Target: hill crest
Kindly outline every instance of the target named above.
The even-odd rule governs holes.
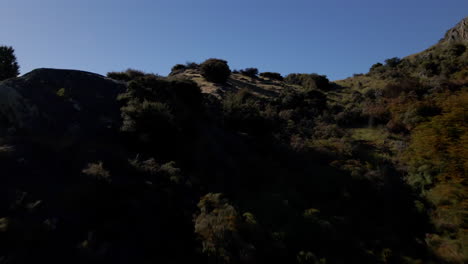
[[[462,20],[456,25],[452,28],[447,31],[443,39],[441,39],[439,43],[464,42],[468,42],[468,17],[467,17]]]

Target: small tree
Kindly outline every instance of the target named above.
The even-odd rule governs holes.
[[[208,59],[200,65],[200,69],[203,76],[207,81],[218,83],[225,83],[230,75],[231,71],[227,63],[227,61],[219,59]]]
[[[16,57],[14,53],[14,49],[12,47],[6,46],[0,46],[0,81],[2,81],[9,78],[17,77],[19,74],[19,66],[16,60]]]
[[[221,193],[209,193],[201,198],[198,207],[200,209],[200,213],[194,218],[195,226],[195,232],[200,238],[203,244],[203,251],[208,254],[224,260],[223,262],[229,262],[232,257],[232,248],[239,238],[238,234],[238,227],[240,216],[234,207],[228,203],[228,200],[223,197]]]

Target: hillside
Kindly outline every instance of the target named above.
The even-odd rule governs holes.
[[[0,263],[360,263],[466,263],[468,255],[466,180],[468,160],[468,57],[465,19],[447,33],[443,40],[424,51],[401,59],[392,58],[372,66],[368,73],[333,82],[318,74],[291,74],[284,77],[277,73],[259,73],[254,67],[232,72],[226,61],[216,59],[174,66],[168,77],[134,70],[110,73],[106,76],[74,70],[38,69],[22,76],[0,81],[0,210]]]
[[[468,89],[468,18],[465,18],[453,28],[449,30],[439,42],[425,51],[402,58],[393,58],[386,60],[385,64],[379,63],[373,65],[368,73],[335,82],[343,88],[340,92],[333,94],[333,98],[347,105],[348,111],[367,116],[370,127],[354,130],[355,136],[375,143],[383,139],[387,146],[391,147],[392,138],[396,135],[404,138],[405,147],[401,153],[393,152],[391,158],[396,167],[405,174],[405,181],[419,193],[435,230],[426,234],[426,242],[436,255],[449,263],[462,263],[466,261],[468,232],[466,228],[466,217],[468,209],[467,190],[467,171],[468,143],[467,138]],[[370,135],[379,133],[379,137]],[[367,131],[364,135],[362,129]]]

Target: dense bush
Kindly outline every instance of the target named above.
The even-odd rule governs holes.
[[[188,68],[186,67],[188,66],[181,64],[178,64],[174,65],[171,69],[171,71],[169,75],[173,75],[178,73]]]
[[[186,64],[185,65],[187,69],[198,69],[200,65],[194,62],[186,62]]]
[[[399,96],[404,93],[407,93],[412,92],[418,94],[422,94],[425,90],[423,86],[419,81],[418,79],[412,78],[401,78],[396,81],[390,82],[386,85],[382,92],[382,96],[389,98],[394,98]]]
[[[261,104],[256,98],[245,89],[238,91],[238,93],[230,94],[223,100],[223,110],[224,122],[227,128],[237,131],[239,131],[256,135],[264,134],[269,132],[268,122],[262,117],[261,113],[262,109]]]
[[[230,69],[227,63],[227,61],[219,59],[208,59],[200,65],[200,70],[204,78],[208,81],[216,83],[225,83],[229,77],[231,73]]]
[[[19,74],[19,66],[17,62],[16,57],[14,53],[14,49],[12,47],[4,46],[0,46],[0,81],[10,78],[17,77]]]
[[[282,75],[280,73],[272,72],[264,72],[260,73],[260,76],[271,79],[276,80],[282,81],[284,79]]]
[[[393,57],[393,58],[386,59],[385,61],[385,65],[391,68],[393,68],[399,65],[402,61],[401,59],[397,57]]]
[[[325,75],[311,74],[289,74],[284,79],[287,83],[301,86],[305,88],[306,89],[314,89],[327,90],[330,88],[330,84],[328,79],[327,79]]]
[[[459,56],[463,54],[466,50],[467,49],[465,45],[461,43],[455,43],[450,46],[449,51],[450,55],[458,57]]]
[[[381,63],[376,63],[372,65],[369,71],[370,74],[380,73],[384,71],[384,65]]]
[[[200,88],[193,81],[179,80],[169,80],[153,75],[146,75],[129,82],[127,91],[119,96],[119,100],[125,105],[121,108],[123,121],[121,131],[136,135],[137,141],[146,144],[160,142],[167,144],[173,139],[177,131],[191,126],[196,119],[195,117],[200,113],[202,104]]]
[[[112,79],[128,82],[139,77],[145,76],[145,73],[141,71],[133,69],[127,69],[126,71],[122,72],[111,72],[107,73],[107,77],[111,78]]]
[[[409,147],[404,156],[406,162],[409,166],[408,183],[420,192],[422,196],[430,201],[434,207],[431,217],[437,232],[436,234],[429,234],[425,237],[429,247],[440,257],[453,263],[464,263],[468,260],[466,240],[466,232],[463,225],[463,219],[468,214],[467,198],[464,194],[468,167],[468,131],[464,117],[467,111],[468,92],[465,90],[453,95],[441,94],[439,98],[443,110],[441,115],[434,116],[430,121],[419,124],[413,131]]]
[[[178,64],[174,65],[171,69],[171,71],[174,71],[183,70],[187,68],[186,65],[181,64]]]
[[[247,68],[239,71],[243,75],[253,78],[257,77],[257,76],[259,72],[257,68]]]
[[[203,245],[203,251],[212,256],[223,259],[223,262],[230,263],[234,261],[233,258],[235,258],[233,250],[241,245],[242,241],[238,241],[242,238],[237,235],[238,231],[238,227],[240,220],[240,216],[234,207],[228,203],[227,199],[223,198],[220,193],[215,194],[209,193],[201,198],[198,207],[200,212],[195,219],[195,233],[201,238]]]
[[[439,69],[439,65],[437,64],[433,61],[424,61],[421,65],[423,72],[423,73],[429,77],[436,75],[438,75],[440,71]]]

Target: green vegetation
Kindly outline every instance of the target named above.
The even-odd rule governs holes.
[[[409,147],[405,154],[406,161],[409,166],[408,183],[419,191],[424,198],[430,202],[429,206],[434,208],[431,213],[432,224],[436,227],[437,233],[427,235],[426,242],[436,254],[451,262],[460,263],[467,261],[468,251],[466,240],[468,236],[465,226],[468,213],[468,200],[466,189],[468,170],[468,122],[467,118],[468,108],[468,93],[466,89],[453,94],[440,94],[437,99],[442,109],[442,113],[416,126],[412,134]]]

